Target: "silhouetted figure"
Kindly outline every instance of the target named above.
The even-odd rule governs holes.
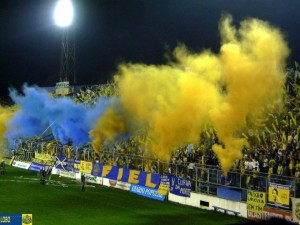
[[[85,175],[83,172],[81,175],[82,188],[82,192],[86,191],[85,190]]]
[[[0,174],[3,175],[4,175],[5,171],[5,164],[3,159],[0,164]]]

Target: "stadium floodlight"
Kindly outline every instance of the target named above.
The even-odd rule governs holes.
[[[54,14],[55,24],[61,27],[66,27],[71,25],[73,18],[73,8],[71,0],[59,0],[57,3]]]
[[[62,39],[61,58],[59,78],[60,78],[60,82],[70,81],[70,79],[73,79],[73,84],[76,84],[75,63],[75,40],[73,32],[74,26],[71,26],[73,19],[74,14],[73,5],[71,0],[58,0],[56,6],[55,5],[54,17],[56,25],[64,29],[61,29],[62,33]]]

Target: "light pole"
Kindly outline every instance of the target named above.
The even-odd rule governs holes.
[[[74,13],[73,6],[71,0],[59,0],[55,8],[54,17],[56,25],[63,29],[62,34],[61,54],[60,71],[59,75],[60,83],[58,83],[61,89],[65,88],[69,89],[68,82],[73,82],[71,83],[76,84],[75,63],[75,41],[73,36],[71,35],[70,30],[73,21]],[[67,94],[69,93],[64,93]]]

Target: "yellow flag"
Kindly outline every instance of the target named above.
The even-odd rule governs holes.
[[[286,142],[286,135],[284,131],[280,132],[282,133],[282,138],[283,142]]]
[[[277,127],[276,129],[274,122],[272,125],[274,131],[277,132]]]
[[[258,131],[256,134],[257,140],[258,138],[259,143],[261,143],[261,141]]]
[[[271,133],[271,132],[267,126],[265,126],[265,130],[270,133]]]
[[[248,140],[248,136],[244,133],[242,133],[242,136]]]
[[[290,116],[295,126],[296,125],[297,125],[296,117],[294,117],[292,112],[291,111],[287,113],[290,115]]]
[[[276,116],[275,122],[277,127],[278,127],[278,120]]]
[[[265,133],[266,132],[262,131],[262,135],[264,143],[266,143],[266,138]]]

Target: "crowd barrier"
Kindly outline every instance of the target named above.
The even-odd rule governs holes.
[[[174,174],[163,175],[155,172],[138,170],[139,164],[143,163],[147,164],[149,161],[133,156],[127,155],[128,161],[133,162],[136,158],[139,162],[131,166],[135,168],[130,168],[104,164],[100,160],[96,162],[89,162],[81,160],[70,159],[65,157],[57,157],[50,167],[49,163],[43,164],[39,164],[35,162],[24,162],[17,160],[13,160],[12,165],[19,168],[36,171],[42,167],[47,168],[52,168],[52,174],[56,174],[67,178],[80,180],[81,174],[84,173],[86,177],[86,182],[103,185],[110,187],[119,188],[146,197],[162,201],[166,199],[173,202],[209,210],[220,209],[231,214],[236,214],[254,220],[258,220],[267,219],[273,216],[299,222],[300,217],[299,215],[300,199],[295,197],[295,190],[297,182],[285,177],[271,179],[261,176],[265,189],[259,190],[255,190],[247,189],[242,186],[242,176],[236,172],[232,171],[228,174],[227,180],[232,179],[231,183],[222,183],[222,172],[217,168],[209,166],[205,167],[195,167],[190,178],[178,176],[181,170],[189,172],[183,165],[176,169]],[[163,165],[163,162],[156,161],[157,165],[156,169],[160,173],[162,168],[167,168],[171,165]],[[166,186],[170,189],[163,195]],[[206,176],[203,176],[203,170],[206,169]]]

